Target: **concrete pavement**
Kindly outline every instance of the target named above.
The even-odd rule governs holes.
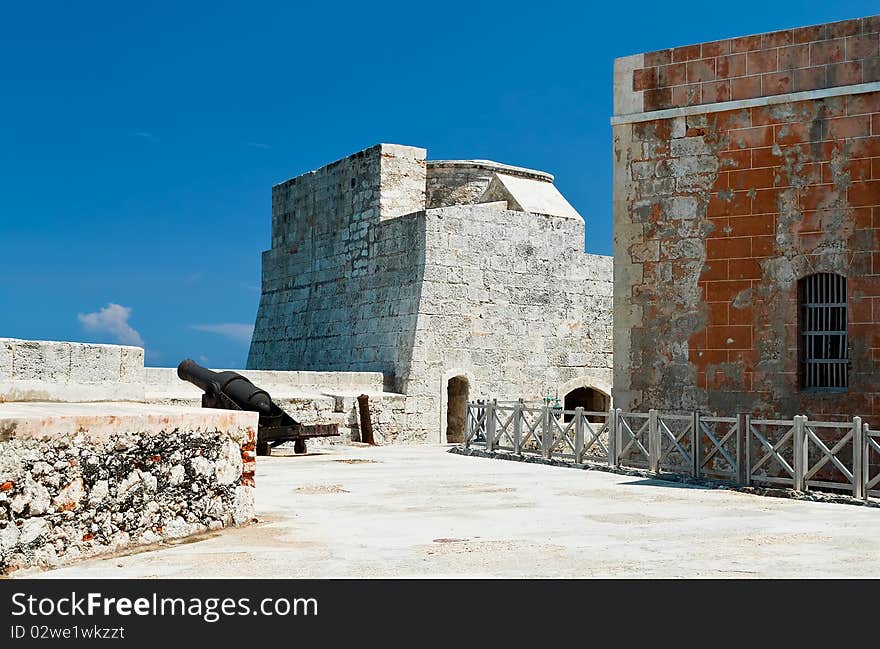
[[[55,578],[78,577],[201,578],[302,577],[309,578],[368,577],[880,577],[880,509],[771,498],[604,473],[452,455],[440,446],[396,446],[388,447],[333,447],[308,456],[259,458],[257,469],[257,524],[222,531],[177,544],[126,556],[93,559],[44,573],[15,573],[19,576]]]

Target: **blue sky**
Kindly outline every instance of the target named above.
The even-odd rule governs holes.
[[[214,2],[4,2],[0,17],[0,337],[144,343],[149,365],[172,366],[189,355],[215,367],[243,367],[259,297],[260,253],[270,245],[270,186],[380,141],[425,146],[431,158],[484,158],[551,171],[561,191],[587,220],[587,251],[611,253],[611,110],[612,64],[614,57],[673,46],[874,14],[877,2],[652,2],[604,3],[562,2],[308,3]]]

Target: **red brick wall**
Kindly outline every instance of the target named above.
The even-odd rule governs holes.
[[[633,72],[632,85],[633,91],[644,91],[644,110],[648,111],[674,107],[743,99],[876,81],[880,81],[880,16],[870,17],[718,41],[651,52],[644,55],[644,67]]]
[[[772,404],[781,387],[790,394],[798,394],[791,407],[815,414],[880,414],[880,150],[880,92],[817,102],[801,102],[778,107],[762,107],[708,115],[708,131],[719,141],[719,170],[711,189],[706,216],[713,227],[706,237],[706,260],[698,281],[706,307],[707,326],[690,337],[689,354],[697,369],[697,386],[709,390],[731,389],[755,392],[761,403]],[[791,270],[799,277],[812,271],[838,270],[848,277],[848,316],[852,354],[851,389],[847,395],[821,395],[799,393],[797,282],[787,282],[782,290],[776,277],[769,276],[777,258],[796,260]],[[761,343],[782,353],[782,365],[762,363]],[[738,309],[733,302],[744,290],[761,297]],[[736,362],[742,373],[732,377],[718,367]],[[844,268],[831,268],[826,256],[840,256]],[[777,348],[771,342],[782,334],[783,344]]]
[[[629,212],[639,226],[625,243],[626,262],[639,265],[641,279],[630,288],[633,302],[645,308],[645,323],[631,333],[644,343],[641,353],[629,357],[645,407],[684,407],[663,374],[676,366],[675,352],[664,349],[664,342],[686,330],[687,358],[698,395],[692,406],[727,414],[743,408],[767,415],[880,415],[880,92],[870,93],[630,124],[638,153],[628,165],[634,182],[629,198]],[[848,278],[850,347],[852,364],[849,392],[842,394],[818,394],[799,391],[797,280],[815,272],[839,272]],[[688,283],[696,282],[696,291],[688,293]]]
[[[797,102],[776,96],[774,105],[759,98],[786,92],[878,81],[880,16],[666,50],[643,55],[647,67],[634,71],[633,97],[643,90],[645,110],[754,97],[745,107],[719,112],[717,106],[683,110],[664,119],[650,119],[650,113],[633,118],[626,96],[617,107],[626,117],[615,123],[615,322],[615,404],[628,409],[701,410],[723,415],[744,411],[787,418],[797,414],[835,419],[860,415],[880,427],[880,91],[830,95]],[[841,394],[802,391],[799,374],[798,283],[804,276],[823,272],[843,274],[848,279],[849,389]],[[726,90],[713,95],[719,80]],[[682,88],[693,95],[681,101]]]

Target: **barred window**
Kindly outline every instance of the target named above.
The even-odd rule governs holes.
[[[799,287],[801,382],[802,389],[821,391],[842,391],[848,388],[847,284],[846,277],[831,273],[818,273],[801,279]]]

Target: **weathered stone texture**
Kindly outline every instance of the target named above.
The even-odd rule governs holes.
[[[424,150],[388,145],[379,145],[273,188],[272,249],[263,254],[263,291],[248,362],[248,368],[335,371],[378,371],[393,375],[409,342],[405,338],[413,330],[424,252],[423,219],[413,213],[423,208],[425,179]]]
[[[611,341],[612,315],[611,258],[582,253],[583,220],[539,215],[474,205],[427,210],[427,245],[425,273],[411,363],[407,369],[407,396],[416,400],[427,421],[445,421],[445,393],[448,379],[460,374],[470,382],[470,397],[539,399],[556,392],[563,397],[572,381],[610,392],[612,353]]]
[[[250,426],[165,426],[151,420],[149,432],[130,425],[136,418],[126,415],[111,417],[53,414],[43,418],[26,416],[24,409],[14,417],[0,416],[7,433],[0,441],[0,574],[11,569],[35,566],[49,567],[87,556],[173,539],[250,520],[253,516],[254,429]],[[257,418],[251,412],[218,417],[239,422]],[[187,416],[207,422],[219,416],[191,411]],[[177,420],[170,410],[164,410],[167,421]]]
[[[0,338],[0,402],[19,401],[83,401],[144,400],[144,349],[137,347],[99,344],[25,340]]]
[[[864,18],[673,48],[618,59],[615,69],[615,114],[624,114],[761,97],[880,81],[880,15]]]
[[[615,174],[615,403],[633,409],[702,410],[724,415],[744,411],[789,417],[798,414],[846,417],[860,414],[874,423],[880,411],[880,91],[854,94],[657,119],[618,124],[614,128]],[[847,276],[851,371],[848,392],[832,394],[800,391],[797,290],[799,279],[819,271]],[[854,20],[853,30],[867,23]],[[820,27],[828,32],[840,23]]]
[[[609,393],[611,380],[611,259],[583,254],[584,222],[556,189],[549,174],[487,161],[425,161],[425,150],[393,145],[379,145],[276,187],[273,193],[273,244],[263,257],[263,294],[248,362],[253,369],[384,371],[396,392],[407,395],[402,409],[387,409],[386,439],[444,440],[447,380],[455,376],[467,377],[470,397],[536,398],[572,387],[589,386]]]
[[[548,173],[482,160],[445,160],[443,161],[428,161],[426,179],[426,208],[434,208],[488,202],[480,199],[497,173],[551,183],[554,177]]]

